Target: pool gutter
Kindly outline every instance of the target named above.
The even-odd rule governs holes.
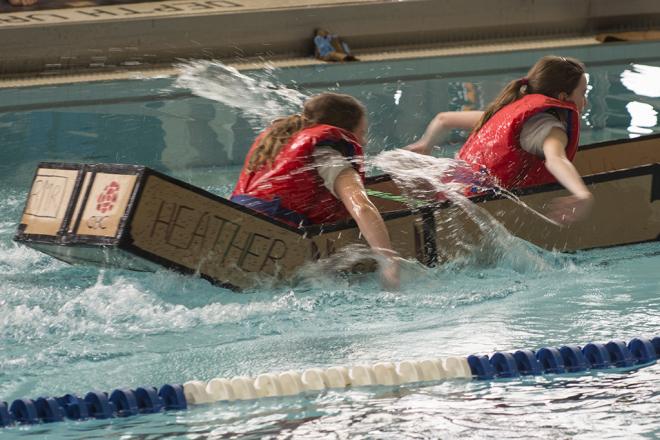
[[[624,3],[613,0],[475,0],[468,2],[453,0],[199,0],[149,2],[121,5],[17,12],[0,14],[0,76],[7,78],[83,73],[166,69],[179,60],[190,58],[213,58],[240,64],[266,59],[288,64],[316,62],[311,60],[313,30],[321,26],[341,35],[365,59],[395,53],[401,58],[407,52],[445,50],[449,47],[483,46],[495,43],[506,45],[553,39],[590,37],[597,33],[660,28],[660,2],[649,0],[634,0]]]

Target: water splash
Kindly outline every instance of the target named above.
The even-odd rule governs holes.
[[[539,270],[547,270],[553,265],[554,255],[512,235],[508,230],[483,208],[473,203],[464,195],[468,189],[474,187],[478,192],[493,191],[510,199],[545,219],[556,224],[546,217],[530,208],[514,195],[498,187],[495,181],[487,175],[475,170],[464,161],[447,158],[437,158],[404,150],[384,151],[372,159],[372,164],[390,175],[405,197],[409,199],[413,205],[420,200],[429,202],[438,201],[438,195],[441,194],[475,223],[483,234],[478,245],[468,242],[460,237],[465,231],[450,218],[451,225],[443,225],[456,235],[458,245],[469,251],[467,260],[454,261],[453,264],[481,264],[506,263],[516,271]]]
[[[276,118],[299,112],[304,102],[308,96],[279,82],[275,75],[276,69],[271,65],[266,65],[263,70],[246,74],[240,72],[236,69],[217,61],[195,60],[177,66],[181,72],[174,83],[175,87],[190,89],[195,95],[218,102],[238,110],[243,114],[254,129],[261,130]]]
[[[218,302],[216,293],[216,300],[197,305],[186,305],[166,302],[150,288],[146,288],[133,279],[119,275],[111,278],[102,270],[93,285],[79,289],[67,289],[35,287],[9,288],[0,292],[0,335],[5,343],[60,338],[126,337],[133,335],[157,335],[166,332],[183,332],[198,326],[213,326],[234,324],[263,315],[269,316],[286,305],[273,303],[272,297],[246,304]],[[176,283],[175,275],[168,275],[173,289],[182,286]],[[180,277],[184,283],[187,278]]]
[[[340,274],[362,272],[370,272],[376,269],[377,256],[370,247],[363,244],[351,244],[341,248],[337,252],[317,261],[306,263],[296,272],[297,282],[312,287],[316,289],[326,287],[332,284],[336,285],[339,278]]]

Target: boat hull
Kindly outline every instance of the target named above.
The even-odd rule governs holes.
[[[351,245],[366,245],[354,221],[303,228],[295,228],[186,183],[145,167],[132,165],[41,163],[37,169],[15,240],[70,263],[90,263],[139,270],[155,270],[162,267],[199,275],[221,285],[236,289],[251,288],[264,278],[290,279],[305,265],[329,258]],[[544,249],[560,251],[572,251],[660,240],[660,137],[652,136],[637,140],[609,143],[586,149],[576,162],[581,169],[595,172],[583,177],[595,197],[595,205],[588,220],[563,227],[557,226],[512,200],[490,195],[472,198],[468,205],[471,215],[451,202],[438,202],[413,208],[391,198],[371,197],[383,216],[395,250],[404,258],[432,265],[496,245],[493,240],[502,226],[512,234]],[[520,200],[536,211],[544,212],[552,199],[569,195],[560,185],[550,184],[516,191]],[[397,195],[399,189],[386,175],[367,180],[367,189]],[[349,269],[374,270],[375,262],[369,258],[351,262]],[[612,169],[618,162],[632,166],[624,169]]]

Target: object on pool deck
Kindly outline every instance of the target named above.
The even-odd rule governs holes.
[[[351,61],[358,61],[356,57],[352,55],[350,48],[339,36],[331,34],[326,29],[317,29],[315,32],[314,42],[315,48],[315,57],[324,61],[338,62]]]
[[[600,41],[602,43],[614,42],[629,41],[645,41],[660,40],[660,31],[656,30],[650,30],[648,31],[615,32],[600,34],[596,36],[596,40]]]
[[[15,240],[70,263],[90,263],[148,271],[163,266],[186,273],[197,274],[218,284],[235,289],[255,286],[261,276],[285,279],[292,277],[302,265],[331,256],[346,246],[364,242],[353,220],[332,224],[294,227],[146,167],[130,165],[42,163],[38,166]],[[574,162],[595,197],[596,202],[590,220],[562,227],[550,223],[510,200],[497,195],[481,195],[470,199],[491,214],[513,234],[545,249],[568,251],[660,240],[660,135],[652,135],[633,139],[583,146]],[[368,178],[366,185],[389,230],[393,246],[402,258],[414,259],[431,266],[483,245],[483,233],[473,219],[451,207],[450,202],[429,202],[425,205],[408,205],[399,198],[399,190],[388,176]],[[550,184],[516,191],[522,201],[540,211],[554,198],[568,194],[559,184]],[[351,271],[367,271],[376,269],[376,260],[363,259],[351,267]],[[455,230],[460,230],[461,246],[457,241]]]
[[[135,389],[115,389],[108,398],[108,393],[96,391],[88,392],[84,400],[72,394],[57,398],[41,397],[35,401],[31,399],[17,399],[10,405],[0,401],[0,428],[16,423],[25,424],[46,423],[60,421],[65,417],[75,420],[90,418],[102,419],[132,416],[141,413],[155,413],[164,410],[182,410],[191,405],[296,395],[306,393],[317,393],[326,389],[373,386],[396,386],[406,384],[440,381],[450,379],[469,379],[482,380],[514,378],[521,376],[578,372],[603,369],[640,368],[655,363],[660,356],[660,335],[652,339],[636,338],[627,343],[620,341],[612,341],[606,344],[587,344],[584,348],[574,345],[542,348],[535,352],[531,350],[519,350],[514,353],[498,352],[491,356],[481,355],[402,361],[398,363],[382,362],[373,365],[337,366],[325,369],[311,368],[301,373],[294,371],[262,374],[254,378],[242,376],[229,379],[217,378],[207,381],[193,380],[180,385],[163,385],[157,393],[155,387],[142,387]],[[603,350],[617,352],[612,359],[605,353],[606,360],[599,358],[593,363],[587,352],[594,346],[611,348]],[[619,363],[618,358],[626,358],[625,364]]]

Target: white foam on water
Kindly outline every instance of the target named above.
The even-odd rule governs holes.
[[[8,243],[7,246],[0,244],[0,269],[4,276],[19,275],[31,275],[56,271],[66,266],[66,264],[45,254],[30,248],[26,246],[15,243]],[[29,272],[25,271],[29,268]]]
[[[97,282],[92,286],[79,290],[36,287],[33,291],[14,287],[4,290],[0,298],[0,334],[4,338],[21,341],[59,336],[88,338],[97,335],[116,337],[184,331],[197,326],[209,326],[239,322],[258,315],[270,315],[279,309],[288,307],[287,301],[274,301],[272,297],[262,301],[255,301],[248,304],[215,302],[194,307],[165,302],[155,292],[142,288],[139,284],[120,276],[106,283],[104,271],[101,271]]]

